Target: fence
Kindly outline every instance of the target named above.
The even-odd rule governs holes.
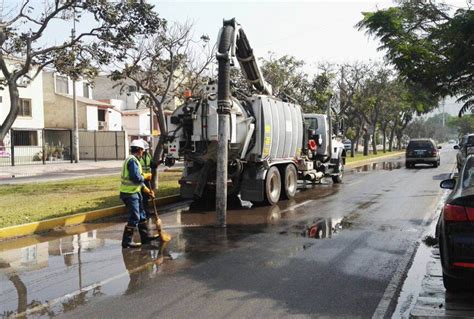
[[[72,130],[68,129],[45,129],[39,130],[15,129],[11,129],[6,141],[6,146],[0,146],[0,166],[35,164],[64,163],[73,161],[72,152]],[[126,157],[125,148],[126,134],[122,131],[117,132],[93,131],[79,131],[79,158],[86,160],[100,160],[123,159]]]
[[[79,131],[79,153],[80,159],[98,160],[103,160],[124,159],[126,155],[125,150],[126,133],[122,131]]]

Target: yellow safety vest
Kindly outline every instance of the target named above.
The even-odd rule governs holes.
[[[146,155],[141,158],[140,159],[140,163],[142,167],[144,173],[151,173],[151,163],[152,161],[151,154],[147,152]]]
[[[120,192],[125,193],[137,193],[141,191],[141,184],[137,184],[130,179],[130,174],[128,168],[128,164],[130,160],[132,160],[136,161],[139,167],[139,171],[141,175],[142,173],[142,168],[140,163],[137,158],[133,155],[130,155],[124,162],[122,170]]]

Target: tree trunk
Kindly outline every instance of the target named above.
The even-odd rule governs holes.
[[[397,121],[396,121],[391,129],[390,133],[389,144],[389,152],[392,152],[393,150],[393,145],[395,133],[395,129],[397,124]]]
[[[372,142],[373,154],[376,155],[377,153],[376,145],[377,147],[377,140],[376,142],[377,137],[376,130],[374,130],[372,136]]]
[[[160,128],[160,136],[153,155],[151,167],[152,175],[151,185],[153,190],[157,188],[158,182],[158,167],[161,162],[162,157],[164,149],[164,145],[166,141],[168,130],[167,132],[167,128],[164,113],[162,106],[163,104],[156,99],[154,99],[155,106],[154,110],[157,116],[159,128]]]
[[[369,150],[369,140],[370,136],[367,131],[364,134],[364,145],[363,154],[364,156],[368,156]]]
[[[7,116],[4,121],[0,127],[0,141],[3,145],[3,140],[12,126],[18,115],[19,111],[19,94],[17,85],[16,80],[8,81],[8,85],[10,96],[10,110]],[[14,136],[9,137],[12,139]]]
[[[386,153],[386,128],[385,126],[382,130],[383,138],[383,153]]]

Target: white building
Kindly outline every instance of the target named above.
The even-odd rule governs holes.
[[[129,141],[139,137],[149,139],[151,134],[155,140],[160,134],[156,115],[152,113],[153,119],[153,123],[150,119],[150,109],[142,104],[142,97],[147,94],[138,91],[136,86],[133,81],[129,80],[123,85],[118,85],[118,83],[111,80],[107,76],[103,75],[94,79],[94,90],[96,99],[107,101],[111,104],[120,108],[122,115],[123,127],[129,136]],[[174,100],[164,108],[174,109]],[[152,130],[149,129],[152,125]]]
[[[9,162],[11,159],[11,149],[12,141],[16,145],[15,152],[15,158],[28,157],[32,157],[31,153],[35,152],[34,148],[41,148],[42,142],[42,136],[41,131],[44,127],[44,114],[42,72],[32,81],[19,79],[19,89],[20,106],[19,114],[13,124],[10,132],[13,132],[13,138],[9,132],[2,142],[0,140],[0,162]],[[0,123],[4,121],[10,110],[10,96],[8,88],[4,87],[0,92]],[[6,61],[9,68],[14,68],[18,64],[22,65],[22,60],[12,58]]]
[[[52,128],[73,129],[73,98],[72,94],[73,88],[73,81],[67,77],[54,72],[44,72],[43,76],[44,88],[44,104],[45,114],[44,125],[48,128]],[[93,99],[93,91],[91,85],[86,81],[75,81],[76,90],[78,117],[78,126],[80,130],[99,131],[122,131],[122,118],[121,111],[109,103]]]

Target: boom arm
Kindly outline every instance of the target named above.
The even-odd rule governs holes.
[[[272,95],[272,89],[270,84],[265,81],[262,72],[254,55],[252,49],[245,33],[241,27],[235,19],[228,20],[224,20],[223,26],[219,32],[218,45],[219,50],[217,56],[218,61],[226,60],[230,60],[230,57],[236,57],[238,61],[243,74],[246,79],[253,87],[257,91],[262,94],[268,95]],[[230,43],[222,43],[227,41],[230,40]],[[230,39],[227,39],[229,35],[230,32]]]

